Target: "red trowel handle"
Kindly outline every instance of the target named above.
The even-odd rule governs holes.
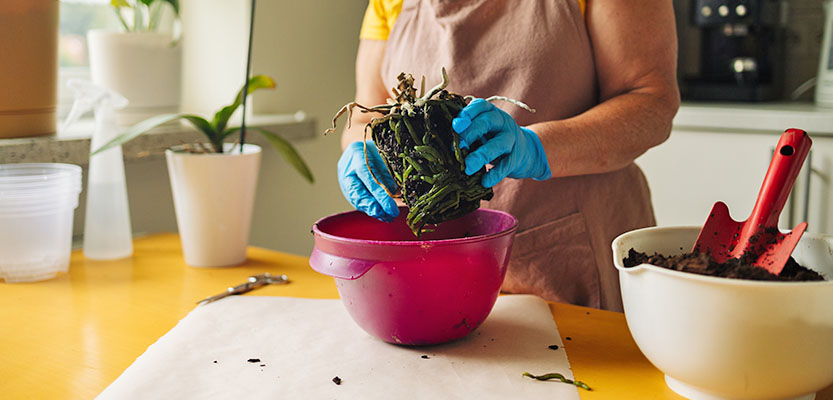
[[[746,221],[746,225],[755,228],[777,227],[780,213],[784,206],[798,174],[811,148],[812,141],[805,131],[797,129],[788,129],[782,135],[775,150],[773,158],[768,169],[758,197],[750,218]]]

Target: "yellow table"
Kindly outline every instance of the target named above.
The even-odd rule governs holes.
[[[244,281],[250,275],[257,273],[288,274],[292,284],[263,287],[251,294],[261,296],[285,296],[315,298],[338,298],[333,279],[311,271],[307,258],[258,248],[249,248],[247,263],[238,267],[218,269],[193,268],[184,264],[178,236],[171,234],[159,234],[136,239],[134,257],[115,261],[87,261],[79,250],[72,253],[70,272],[48,281],[22,284],[0,284],[0,397],[7,399],[27,398],[40,399],[88,399],[95,396],[114,380],[148,347],[193,309],[197,301]],[[579,390],[582,399],[681,399],[665,386],[662,374],[642,356],[628,332],[623,314],[563,304],[551,303],[550,307],[557,324],[576,378],[591,385],[593,392]],[[818,394],[817,399],[833,399],[833,386]]]

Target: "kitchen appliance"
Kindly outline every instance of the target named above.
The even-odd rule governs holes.
[[[780,274],[807,226],[806,222],[799,223],[791,232],[783,233],[778,230],[778,220],[798,174],[810,150],[812,142],[806,132],[796,129],[789,129],[782,133],[750,217],[745,221],[739,222],[732,219],[726,204],[718,201],[711,211],[702,229],[693,250],[708,254],[717,262],[723,262],[735,258],[750,257],[751,264],[765,269],[774,274]]]
[[[826,0],[824,3],[825,14],[823,43],[820,53],[820,58],[818,74],[816,84],[815,100],[816,104],[824,106],[833,107],[833,0]]]
[[[699,34],[699,40],[689,41],[700,46],[695,52],[699,58],[699,69],[690,76],[684,76],[680,85],[682,98],[693,100],[752,101],[774,100],[782,97],[783,86],[786,13],[786,3],[782,0],[692,0],[691,24]]]
[[[804,234],[792,254],[797,262],[822,274],[826,281],[795,282],[755,281],[708,276],[672,270],[648,264],[625,268],[622,261],[631,249],[649,254],[678,255],[691,248],[701,228],[665,226],[640,229],[620,235],[612,243],[614,264],[618,270],[626,322],[634,340],[647,359],[665,374],[666,385],[689,400],[742,399],[814,399],[814,393],[833,384],[833,306],[833,238],[809,233]]]
[[[510,214],[494,210],[478,209],[462,217],[437,225],[434,231],[415,238],[406,221],[407,208],[402,207],[398,216],[392,223],[382,222],[359,211],[348,212],[325,217],[313,225],[315,243],[309,263],[318,272],[336,278],[336,286],[345,307],[355,322],[371,335],[387,342],[408,345],[423,345],[443,343],[466,336],[485,320],[494,305],[504,278],[518,221]]]

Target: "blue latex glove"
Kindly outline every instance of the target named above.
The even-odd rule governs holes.
[[[357,209],[370,216],[386,222],[392,221],[400,213],[397,204],[380,185],[376,183],[371,175],[367,165],[369,161],[374,174],[379,181],[390,189],[398,187],[383,161],[374,142],[367,141],[367,163],[365,159],[363,142],[353,142],[345,149],[337,164],[339,185],[345,198]]]
[[[471,143],[480,142],[481,146],[465,157],[466,173],[472,175],[489,163],[494,166],[482,177],[482,186],[491,187],[507,177],[519,179],[530,178],[537,180],[546,180],[552,176],[544,149],[536,133],[526,127],[520,127],[510,115],[489,102],[479,98],[471,101],[452,121],[453,129],[460,134],[460,146],[467,149]]]

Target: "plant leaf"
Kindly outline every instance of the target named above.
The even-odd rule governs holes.
[[[90,155],[91,157],[110,148],[121,145],[148,131],[165,123],[179,119],[186,119],[194,125],[207,136],[210,140],[218,136],[208,121],[201,117],[196,115],[186,114],[164,114],[149,118],[130,127],[126,131],[109,141],[99,148],[93,151]]]
[[[314,178],[312,172],[292,144],[278,135],[274,133],[258,127],[247,127],[248,130],[256,131],[264,135],[271,144],[284,158],[292,166],[310,183],[314,183]],[[239,127],[238,127],[228,129],[225,135],[238,131]]]
[[[123,16],[121,10],[122,7],[130,7],[130,4],[123,0],[111,0],[111,5],[115,14],[116,14],[118,18],[125,30],[126,33],[132,31],[131,27],[126,21]]]
[[[197,115],[187,114],[179,114],[181,118],[188,120],[190,122],[199,130],[211,141],[216,141],[218,137],[217,133],[206,119],[202,117]]]
[[[556,380],[560,381],[564,383],[571,384],[583,389],[590,391],[593,391],[588,385],[583,382],[579,381],[575,381],[568,379],[559,373],[550,373],[537,376],[527,372],[523,372],[523,376],[542,381],[552,380]]]
[[[233,103],[223,108],[215,114],[212,124],[214,127],[216,132],[225,132],[228,121],[231,116],[242,103],[243,93],[243,87],[238,92],[236,97]],[[247,92],[250,94],[256,90],[263,88],[275,88],[275,82],[271,77],[264,75],[255,75],[249,79]]]

